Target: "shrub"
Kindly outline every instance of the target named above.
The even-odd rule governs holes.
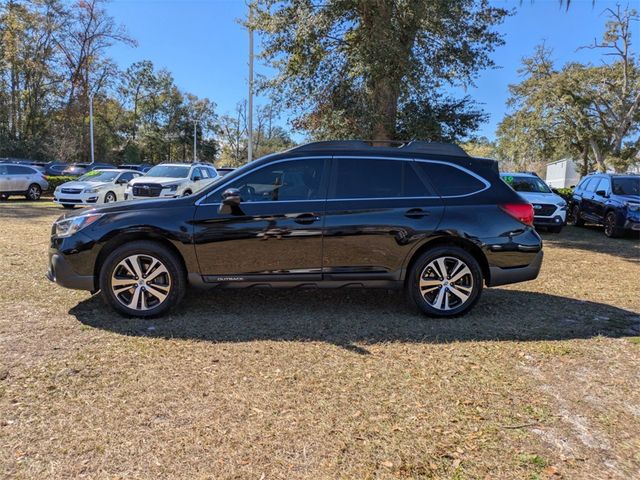
[[[76,176],[44,176],[49,184],[49,190],[47,191],[54,192],[55,188],[64,183],[78,179]]]
[[[559,189],[554,189],[554,192],[559,195],[563,198],[568,202],[572,201],[573,189],[571,188],[557,188]]]

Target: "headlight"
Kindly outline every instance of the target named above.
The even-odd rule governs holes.
[[[566,210],[567,206],[566,200],[565,202],[564,200],[560,202],[556,205],[562,210]]]
[[[98,193],[99,190],[96,188],[87,188],[82,192],[87,193]]]
[[[67,219],[58,220],[55,224],[55,235],[60,238],[68,237],[74,234],[92,224],[100,218],[104,214],[86,214]]]
[[[640,211],[640,203],[626,202],[625,204],[628,210],[632,212],[635,212]]]
[[[175,185],[168,185],[163,187],[163,189],[168,189],[170,193],[171,192],[176,192],[178,187],[178,184],[173,184]]]

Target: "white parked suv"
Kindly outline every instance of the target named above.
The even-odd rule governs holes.
[[[202,163],[164,163],[153,167],[144,175],[130,182],[125,193],[125,199],[144,199],[161,197],[162,198],[171,198],[190,195],[214,182],[219,176],[213,165]]]
[[[140,172],[122,169],[97,169],[90,171],[73,181],[67,182],[57,187],[54,192],[54,202],[61,204],[65,208],[103,203],[109,203],[123,200],[126,187],[129,182],[135,178],[141,176]]]
[[[33,166],[5,163],[0,164],[0,200],[5,200],[12,195],[20,195],[29,200],[38,200],[44,190],[48,190],[48,184],[42,172]]]
[[[532,204],[534,211],[534,225],[537,227],[546,227],[551,233],[559,233],[566,223],[567,203],[562,197],[552,192],[548,185],[539,177],[532,173],[512,173],[506,172],[500,174],[502,180],[509,185],[522,197],[528,202]]]

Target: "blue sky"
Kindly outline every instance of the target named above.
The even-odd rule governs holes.
[[[214,100],[218,113],[228,113],[247,95],[247,70],[248,34],[236,20],[247,13],[244,0],[113,0],[107,7],[109,13],[140,43],[137,48],[115,45],[109,53],[123,69],[135,61],[149,59],[158,67],[163,67],[171,71],[180,89]],[[505,35],[506,45],[496,50],[493,57],[498,69],[482,71],[474,87],[466,91],[490,116],[490,120],[482,126],[478,134],[494,138],[497,125],[507,110],[505,103],[508,96],[508,85],[519,81],[518,69],[522,58],[531,54],[535,46],[543,41],[552,49],[554,58],[560,63],[575,61],[598,63],[601,57],[597,51],[577,48],[601,38],[606,18],[602,12],[608,7],[615,7],[615,1],[599,0],[573,0],[568,11],[560,7],[558,0],[493,1],[495,5],[516,9],[516,14],[508,18],[498,29]],[[263,66],[256,65],[257,73],[269,73]],[[636,42],[640,41],[640,35],[636,27]]]

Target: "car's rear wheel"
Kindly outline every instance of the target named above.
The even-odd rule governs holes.
[[[604,227],[604,232],[607,237],[613,238],[617,238],[622,236],[624,232],[623,228],[618,227],[617,222],[617,218],[615,212],[610,212],[605,216]]]
[[[575,204],[571,209],[569,213],[569,216],[567,220],[567,223],[574,226],[580,227],[584,225],[584,221],[580,216],[580,209],[579,205]]]
[[[483,276],[477,260],[467,251],[459,247],[451,246],[437,247],[422,254],[413,265],[409,273],[408,286],[410,296],[419,309],[427,315],[437,317],[450,317],[463,314],[470,310],[480,298],[483,286]]]
[[[177,304],[184,296],[186,285],[185,274],[181,263],[174,253],[160,244],[149,241],[134,241],[118,248],[107,257],[100,270],[100,286],[103,296],[111,306],[121,314],[131,317],[152,317],[161,315]]]
[[[26,194],[25,195],[26,199],[29,200],[35,201],[39,199],[42,193],[42,188],[37,184],[31,184],[28,189]]]
[[[105,194],[104,201],[106,203],[112,203],[117,201],[117,198],[114,192],[113,192],[110,191]]]

